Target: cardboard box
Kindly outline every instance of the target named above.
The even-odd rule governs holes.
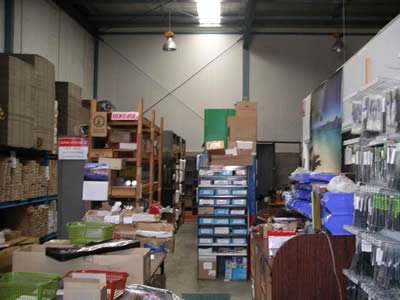
[[[107,112],[97,112],[95,113],[94,113],[90,121],[90,127],[89,129],[93,137],[106,137],[107,135]]]
[[[143,284],[148,281],[150,272],[150,249],[138,248],[131,249],[104,254],[78,258],[63,262],[58,261],[46,256],[45,251],[46,245],[34,245],[15,252],[14,251],[12,260],[13,264],[12,270],[16,272],[20,271],[27,272],[38,272],[58,274],[62,276],[71,270],[94,269],[126,272],[130,275],[127,280],[127,284]]]
[[[0,247],[5,245],[9,245],[11,246],[0,251],[0,273],[4,273],[9,272],[12,270],[12,261],[13,253],[18,250],[22,249],[25,247],[29,247],[29,244],[38,244],[38,238],[30,237],[21,237],[11,240],[10,240],[5,243],[0,244]]]
[[[212,207],[199,207],[198,210],[198,214],[201,215],[210,215],[214,214],[214,208]]]
[[[155,274],[152,278],[149,285],[152,287],[158,288],[161,289],[166,289],[166,275],[164,274]]]
[[[66,278],[63,280],[64,284],[64,293],[63,300],[79,300],[83,299],[88,300],[107,300],[107,288],[106,284],[101,283],[96,279],[70,278]]]
[[[240,101],[235,103],[235,107],[236,111],[257,111],[257,102],[244,101]]]
[[[5,237],[6,241],[8,241],[16,239],[22,236],[22,232],[20,231],[13,230],[9,231],[5,233]]]
[[[137,223],[135,224],[120,224],[114,226],[114,234],[119,237],[129,238],[134,239],[138,239],[141,243],[141,247],[144,247],[144,244],[153,242],[157,245],[163,244],[166,251],[171,253],[174,252],[175,240],[175,236],[170,237],[166,238],[148,237],[142,236],[135,231],[140,230],[160,232],[162,231],[174,233],[174,226],[169,223]]]
[[[219,140],[221,141],[208,141],[206,144],[206,149],[209,155],[210,154],[224,154],[225,152],[225,144],[223,140]]]
[[[217,257],[215,256],[199,256],[198,269],[198,278],[201,279],[216,279],[217,277],[217,269],[216,271],[217,265]]]
[[[124,168],[125,167],[125,163],[123,159],[113,158],[106,158],[100,157],[99,159],[99,163],[105,163],[107,164],[109,169],[114,170],[120,170]]]
[[[233,166],[248,166],[253,164],[253,156],[251,155],[239,155],[235,156],[221,155],[213,155],[212,158],[210,165],[214,165]]]
[[[131,143],[132,141],[132,132],[126,131],[120,131],[112,130],[108,138],[108,142],[111,143]]]

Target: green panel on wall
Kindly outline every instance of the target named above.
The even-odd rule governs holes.
[[[235,116],[235,109],[205,109],[204,117],[204,148],[207,141],[225,140],[225,148],[227,144],[227,140],[229,133],[227,125],[227,116]]]

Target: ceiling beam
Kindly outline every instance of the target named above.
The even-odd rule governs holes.
[[[152,4],[150,1],[146,0],[88,0],[90,1],[94,4],[105,5],[109,5],[128,4]],[[221,0],[221,3],[241,3],[245,1],[246,0]],[[196,0],[174,0],[175,3],[195,3],[198,1]]]
[[[53,0],[53,2],[63,10],[79,24],[91,34],[95,36],[97,35],[97,31],[95,27],[92,23],[90,23],[86,16],[79,11],[74,5],[74,1]]]
[[[245,36],[249,34],[251,31],[251,27],[255,16],[256,4],[256,0],[247,0],[245,16],[245,21],[243,25],[243,33]]]

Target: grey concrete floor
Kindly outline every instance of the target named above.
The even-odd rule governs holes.
[[[237,281],[225,282],[222,280],[197,280],[197,251],[196,247],[197,229],[197,225],[196,221],[189,220],[185,220],[185,223],[181,226],[176,235],[175,248],[174,253],[168,254],[165,265],[166,283],[166,288],[174,292],[179,296],[182,296],[182,293],[226,293],[231,295],[231,300],[251,300],[251,284],[250,280],[244,281]]]

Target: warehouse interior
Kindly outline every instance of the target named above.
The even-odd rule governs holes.
[[[25,300],[47,299],[218,300],[338,299],[359,300],[400,299],[400,201],[400,5],[397,0],[0,0],[0,299]]]

